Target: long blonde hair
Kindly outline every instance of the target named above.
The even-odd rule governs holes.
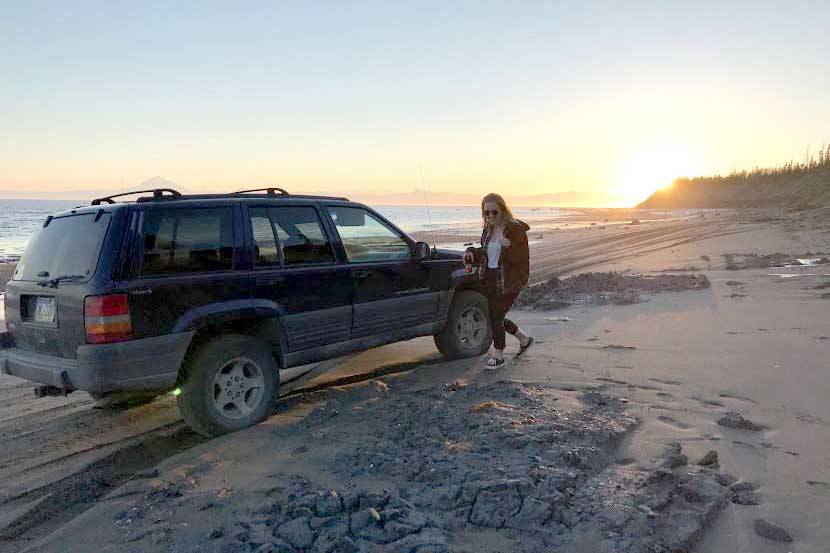
[[[508,223],[515,223],[516,220],[502,196],[496,193],[489,193],[482,199],[481,204],[483,226],[487,226],[487,220],[483,214],[485,202],[495,202],[498,206],[502,216],[502,221],[504,224]]]

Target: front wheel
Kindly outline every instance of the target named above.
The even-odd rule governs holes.
[[[485,353],[488,349],[492,340],[492,331],[488,313],[488,305],[486,297],[476,291],[465,290],[457,293],[450,308],[446,328],[439,334],[435,335],[435,343],[440,352],[448,359],[453,359],[477,356]]]
[[[185,377],[178,395],[178,404],[185,422],[197,433],[210,437],[238,430],[255,424],[267,418],[272,412],[279,385],[277,365],[270,349],[264,342],[253,337],[241,335],[225,335],[216,338],[199,347],[190,358],[185,368]]]

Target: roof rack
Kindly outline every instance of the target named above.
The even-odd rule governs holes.
[[[151,192],[154,200],[164,199],[164,192],[169,193],[168,197],[177,198],[182,197],[182,194],[175,190],[170,188],[160,188],[156,189],[152,189],[133,191],[122,193],[95,199],[91,203],[91,205],[96,206],[102,204],[100,203],[114,204],[115,202],[113,198]]]
[[[261,198],[265,196],[271,198],[283,197],[287,199],[319,199],[343,201],[349,201],[348,198],[316,195],[294,195],[281,188],[273,187],[238,191],[232,193],[190,194],[184,195],[172,188],[163,188],[133,191],[110,195],[92,200],[91,205],[96,206],[103,204],[116,204],[115,198],[152,192],[152,196],[142,196],[136,199],[137,203],[162,201],[167,200],[200,200],[219,199],[232,197],[243,198],[247,193],[260,192],[265,194],[253,194],[247,198]]]
[[[253,192],[257,192],[266,191],[267,195],[272,196],[276,195],[276,192],[278,192],[282,195],[290,195],[287,191],[281,188],[273,187],[269,187],[265,188],[261,188],[245,190],[237,191],[231,194],[238,195]]]

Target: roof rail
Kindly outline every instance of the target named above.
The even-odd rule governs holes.
[[[175,190],[170,188],[160,188],[156,189],[152,189],[133,191],[116,194],[110,196],[94,199],[90,204],[94,206],[102,204],[100,203],[114,204],[115,202],[113,198],[138,194],[152,192],[154,200],[159,200],[164,198],[164,192],[168,192],[170,197],[176,198],[182,196],[182,194]]]
[[[245,190],[237,191],[231,194],[238,195],[253,192],[257,192],[266,191],[268,196],[275,196],[277,191],[282,195],[290,195],[287,191],[281,188],[273,187],[269,187],[265,188],[261,188]]]

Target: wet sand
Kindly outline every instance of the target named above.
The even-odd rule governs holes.
[[[528,217],[526,221],[531,228],[528,235],[531,246],[545,236],[563,233],[567,237],[574,231],[585,229],[589,231],[624,230],[646,224],[666,223],[697,219],[703,216],[713,217],[730,216],[732,210],[684,210],[670,211],[619,209],[600,209],[572,209],[555,217],[545,217],[545,210],[539,210],[538,215],[534,217]],[[479,223],[458,224],[425,232],[412,233],[413,238],[444,248],[458,248],[470,243],[475,243],[481,236],[481,227]]]

